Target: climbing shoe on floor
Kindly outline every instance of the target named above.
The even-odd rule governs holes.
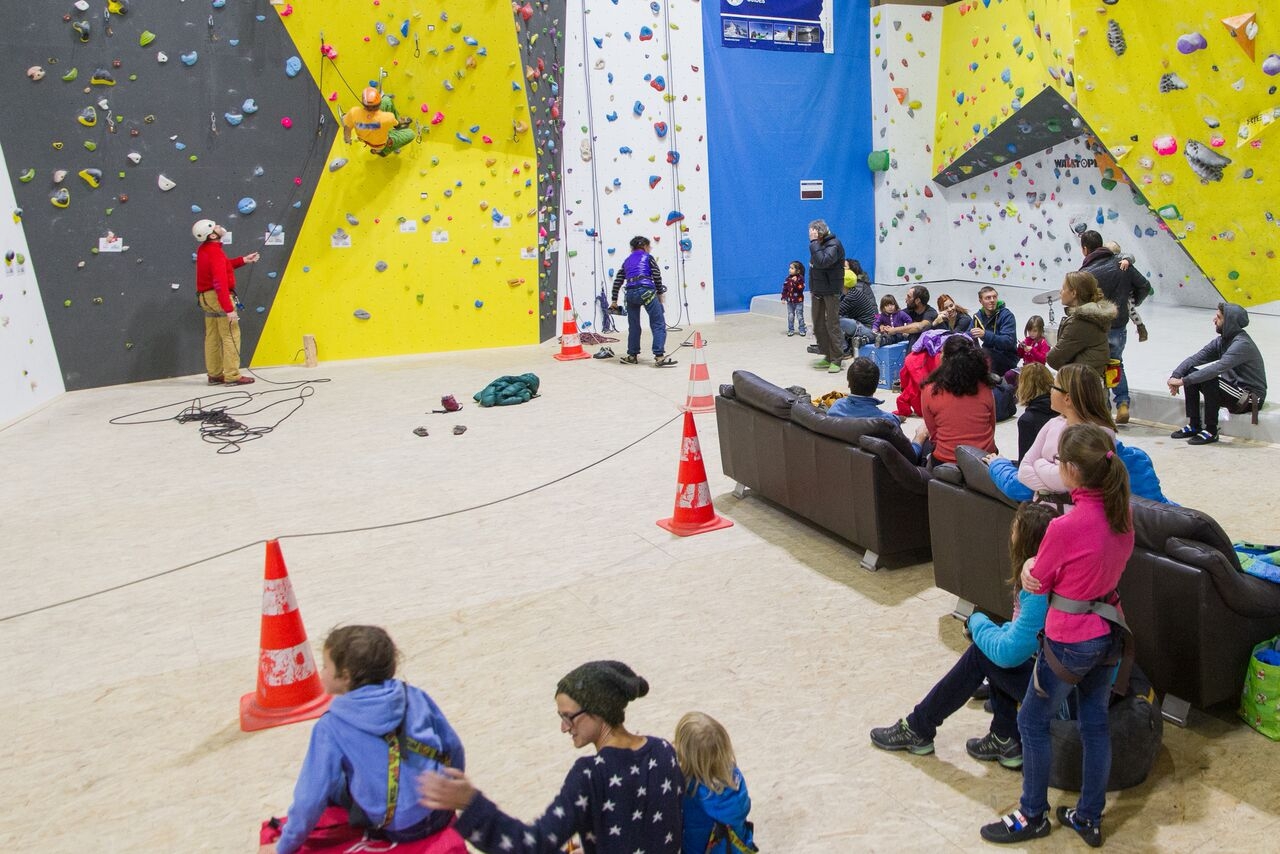
[[[1189,425],[1185,425],[1178,430],[1171,433],[1169,438],[1181,440],[1189,439],[1201,431]]]
[[[1062,826],[1075,830],[1088,845],[1095,848],[1101,847],[1102,843],[1101,822],[1090,822],[1078,817],[1076,809],[1060,806],[1056,813],[1058,820]]]
[[[1211,432],[1207,430],[1201,430],[1187,440],[1189,445],[1202,445],[1219,442],[1219,437],[1217,432]]]
[[[1030,819],[1024,816],[1021,810],[1016,810],[997,821],[980,828],[980,834],[983,839],[998,844],[1018,843],[1046,836],[1050,833],[1051,827],[1047,814]]]

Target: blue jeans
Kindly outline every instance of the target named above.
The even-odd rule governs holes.
[[[665,343],[667,330],[663,305],[654,288],[637,288],[627,287],[625,298],[628,322],[628,355],[637,356],[640,351],[640,315],[642,306],[647,313],[653,340],[652,350],[655,356],[662,356],[665,352]]]
[[[807,331],[804,310],[804,304],[802,300],[801,302],[787,303],[788,317],[788,333],[795,331],[797,325],[801,335],[807,335]]]
[[[857,320],[852,318],[840,317],[838,323],[843,334],[848,337],[863,337],[873,342],[875,334],[869,326],[863,324]]]
[[[1127,326],[1122,326],[1118,328],[1112,328],[1108,333],[1109,354],[1111,358],[1123,361],[1123,354],[1127,339]],[[1129,387],[1126,373],[1122,371],[1119,383],[1113,390],[1114,400],[1117,406],[1123,403],[1127,405],[1130,401]]]
[[[993,714],[990,731],[1001,738],[1019,737],[1016,720],[1018,700],[1026,693],[1032,670],[1032,659],[1014,668],[1003,668],[993,663],[975,644],[971,644],[948,673],[938,682],[907,717],[908,724],[916,734],[928,740],[933,740],[938,727],[952,714],[967,703],[985,677],[990,683]]]
[[[1079,705],[1079,725],[1083,754],[1082,789],[1077,805],[1077,814],[1084,820],[1099,821],[1102,816],[1111,762],[1111,746],[1109,734],[1108,703],[1116,668],[1102,664],[1112,647],[1112,634],[1076,643],[1046,642],[1067,670],[1084,677],[1077,686]],[[1041,699],[1033,683],[1029,684],[1018,715],[1018,724],[1023,746],[1023,788],[1020,807],[1029,819],[1048,813],[1047,789],[1051,763],[1050,723],[1074,687],[1060,680],[1041,657],[1035,664],[1040,684],[1049,696]]]

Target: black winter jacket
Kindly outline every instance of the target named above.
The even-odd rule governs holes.
[[[845,258],[845,250],[839,239],[834,234],[828,234],[824,238],[810,241],[810,263],[809,280],[810,294],[817,296],[828,296],[841,295],[843,288],[843,270]]]
[[[1152,292],[1152,288],[1148,280],[1131,264],[1127,270],[1119,268],[1119,258],[1105,248],[1099,248],[1086,256],[1081,270],[1092,274],[1098,282],[1104,298],[1114,304],[1117,309],[1117,315],[1111,326],[1112,329],[1125,327],[1129,320],[1128,307],[1130,298],[1139,306]]]

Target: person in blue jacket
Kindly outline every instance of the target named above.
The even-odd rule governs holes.
[[[882,401],[873,396],[878,388],[880,372],[878,364],[868,357],[858,356],[852,362],[847,371],[847,380],[850,391],[848,395],[833,402],[826,413],[830,416],[845,417],[876,417],[885,419],[893,423],[901,434],[901,422],[897,415],[881,409]],[[910,462],[914,463],[918,461],[921,448],[919,443],[912,442],[917,457]]]
[[[466,854],[465,843],[453,829],[454,811],[429,809],[419,805],[414,776],[431,770],[466,767],[462,742],[430,695],[394,678],[398,653],[389,635],[380,627],[355,625],[336,628],[325,640],[321,680],[326,692],[335,696],[328,710],[315,724],[286,821],[271,820],[282,831],[274,846],[266,844],[259,850],[289,854],[298,850],[307,840],[321,816],[330,806],[347,809],[351,826],[364,827],[365,838],[403,843],[442,834],[440,852]]]
[[[934,738],[939,725],[967,702],[985,678],[990,683],[993,716],[989,732],[984,737],[967,740],[966,751],[980,761],[996,761],[1005,768],[1019,768],[1022,763],[1022,750],[1017,721],[1018,703],[1026,693],[1038,644],[1038,633],[1043,629],[1048,609],[1048,598],[1019,589],[1015,602],[1013,621],[998,626],[982,613],[975,613],[967,620],[966,631],[974,641],[946,675],[930,691],[907,717],[888,727],[871,729],[871,743],[882,749],[926,755],[934,752]],[[1015,587],[1019,586],[1023,564],[1033,560],[1051,520],[1058,514],[1049,504],[1021,504],[1011,526],[1010,545]]]
[[[1016,367],[1020,359],[1016,349],[1019,342],[1015,316],[999,299],[997,290],[989,285],[979,290],[980,309],[975,313],[971,334],[981,342],[984,353],[988,356],[992,372],[1001,378],[1008,371]]]
[[[679,766],[684,775],[682,854],[740,854],[743,850],[756,851],[752,824],[747,819],[752,804],[744,778],[736,763],[736,759],[728,733],[718,721],[702,712],[689,712],[678,721],[673,740]]]

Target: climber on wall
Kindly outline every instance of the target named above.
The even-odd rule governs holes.
[[[346,144],[351,144],[353,131],[360,140],[369,146],[374,154],[382,156],[397,152],[415,139],[416,135],[410,126],[413,120],[407,118],[400,118],[390,97],[384,95],[377,87],[365,87],[361,97],[362,104],[347,111],[343,117],[343,139]]]

